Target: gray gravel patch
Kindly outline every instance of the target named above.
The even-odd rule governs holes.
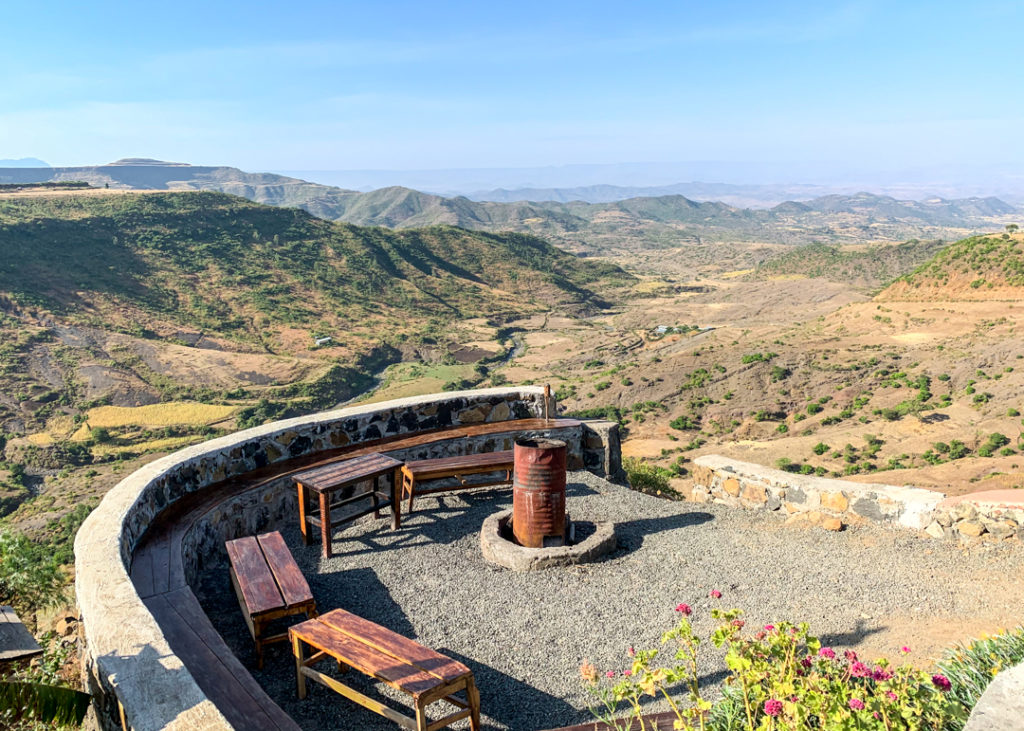
[[[854,527],[839,533],[786,526],[778,514],[658,499],[628,490],[585,473],[571,473],[568,489],[568,512],[579,519],[615,521],[620,548],[603,562],[520,574],[486,563],[479,550],[479,529],[485,517],[511,506],[510,489],[454,494],[420,501],[399,532],[391,532],[389,520],[364,520],[335,535],[333,559],[323,561],[318,544],[303,547],[297,525],[281,529],[323,612],[340,606],[468,664],[481,691],[484,728],[532,731],[591,720],[577,667],[587,658],[602,670],[627,668],[626,648],[656,647],[663,632],[675,624],[677,603],[692,604],[698,633],[711,629],[709,590],[720,589],[723,606],[745,609],[749,626],[782,619],[808,622],[824,644],[854,648],[891,629],[898,616],[923,623],[951,622],[996,614],[1017,622],[1024,551],[1012,543],[963,551],[954,544],[926,541],[914,534],[873,525]],[[268,693],[306,729],[394,730],[397,726],[316,684],[305,701],[295,699],[294,665],[287,644],[270,646],[264,670],[256,672],[251,642],[223,567],[207,571],[197,594],[218,630]],[[703,681],[712,697],[725,674],[719,654],[707,645]],[[395,698],[393,694],[350,671],[344,681]],[[650,702],[651,711],[666,710],[664,702]],[[1000,576],[1018,583],[993,584]]]

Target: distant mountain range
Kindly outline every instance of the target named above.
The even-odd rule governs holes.
[[[933,199],[908,201],[866,193],[823,196],[804,201],[787,201],[768,209],[740,208],[716,201],[698,202],[678,193],[593,203],[582,201],[480,201],[461,196],[445,197],[396,186],[363,193],[269,173],[248,173],[235,168],[198,166],[143,159],[128,159],[104,166],[64,168],[0,168],[0,183],[83,180],[100,187],[167,190],[213,190],[237,195],[264,204],[301,208],[319,217],[361,225],[401,229],[443,224],[481,231],[512,231],[539,235],[569,249],[596,254],[721,241],[799,244],[816,242],[841,243],[919,239],[954,239],[973,233],[995,230],[1020,211],[998,198]],[[595,186],[594,195],[610,194],[614,186]]]
[[[36,158],[27,157],[18,159],[0,159],[0,168],[46,168],[51,167],[45,162]]]
[[[834,187],[818,185],[739,185],[724,183],[690,182],[659,186],[639,186],[597,185],[563,188],[528,188],[483,190],[467,193],[466,197],[476,201],[506,202],[533,201],[607,203],[638,197],[652,197],[679,195],[698,201],[716,201],[739,207],[766,208],[786,201],[805,200],[837,192]]]

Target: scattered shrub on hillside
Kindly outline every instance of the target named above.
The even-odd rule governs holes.
[[[1009,438],[1000,433],[992,433],[988,438],[984,444],[979,447],[978,451],[978,455],[982,457],[991,457],[996,450],[1009,444],[1010,442]]]
[[[967,457],[970,453],[970,449],[960,440],[952,440],[949,445],[949,452],[948,452],[950,460],[955,460]]]
[[[601,381],[594,384],[594,389],[599,392],[608,389],[611,385],[610,381]]]
[[[742,356],[741,361],[743,364],[747,364],[759,362],[768,362],[778,355],[772,352],[763,353],[758,352],[756,353],[746,354]]]
[[[771,368],[770,378],[772,382],[779,382],[789,377],[792,373],[791,369],[775,365]]]
[[[779,423],[775,430],[779,433],[786,433],[790,430],[786,423]]]
[[[811,403],[806,406],[806,410],[807,414],[812,415],[816,414],[822,411],[823,407],[817,403]]]
[[[820,442],[811,449],[816,454],[820,456],[826,452],[830,449],[829,445],[822,442]]]
[[[700,424],[691,417],[687,415],[681,415],[669,423],[669,426],[674,429],[681,430],[694,430],[700,428]]]
[[[1020,411],[1015,408],[1010,408],[1008,409],[1007,416],[1011,417],[1015,417],[1020,416]]]

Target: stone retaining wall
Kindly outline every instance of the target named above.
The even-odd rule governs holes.
[[[1024,539],[1024,490],[998,490],[974,493],[944,500],[936,508],[933,521],[925,530],[935,538],[980,538],[988,540]]]
[[[795,474],[714,455],[705,455],[695,459],[693,500],[712,501],[745,508],[773,510],[805,520],[837,529],[836,519],[841,522],[871,521],[892,524],[919,530],[925,529],[933,520],[933,512],[944,497],[942,493],[911,487],[855,483],[819,477]]]
[[[76,591],[82,618],[83,640],[82,657],[88,691],[94,695],[101,724],[120,728],[119,705],[129,725],[137,731],[162,728],[223,729],[231,726],[199,688],[188,668],[172,653],[160,628],[139,597],[129,575],[133,551],[157,515],[189,493],[268,465],[309,454],[383,438],[460,425],[557,414],[553,398],[547,404],[541,387],[489,389],[425,396],[349,408],[272,423],[192,446],[146,465],[115,486],[85,522],[75,539]],[[227,501],[196,522],[186,538],[186,577],[195,575],[200,557],[221,550],[224,539],[260,531],[294,514],[287,480],[279,480]],[[619,476],[618,433],[612,426],[598,424],[582,428],[571,452],[577,464]]]

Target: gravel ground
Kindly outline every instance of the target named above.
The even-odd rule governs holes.
[[[358,523],[335,535],[335,557],[324,562],[318,544],[304,547],[296,525],[281,530],[309,582],[321,612],[341,606],[468,664],[481,691],[484,728],[528,731],[584,722],[591,718],[577,668],[585,658],[601,669],[624,669],[626,647],[653,647],[678,618],[673,609],[680,601],[692,604],[698,633],[711,629],[709,590],[722,590],[721,605],[745,609],[749,626],[781,619],[807,622],[826,645],[857,648],[862,655],[889,654],[909,643],[919,664],[943,644],[1019,620],[1024,586],[1024,551],[1018,544],[982,545],[968,549],[877,526],[858,526],[837,533],[786,525],[780,515],[654,498],[619,487],[585,473],[570,474],[568,510],[575,518],[616,521],[620,549],[601,563],[520,574],[484,562],[479,549],[479,529],[486,516],[511,506],[511,490],[453,494],[422,500],[397,533],[383,520]],[[398,726],[313,683],[307,701],[295,700],[294,666],[286,644],[269,648],[265,668],[253,675],[274,699],[306,729],[393,730]],[[227,580],[225,567],[205,574],[199,599],[234,652],[253,669],[252,644]],[[706,651],[705,684],[712,696],[725,668],[709,643]],[[346,681],[358,684],[360,674],[349,672]],[[651,710],[664,710],[663,703],[651,703]]]

